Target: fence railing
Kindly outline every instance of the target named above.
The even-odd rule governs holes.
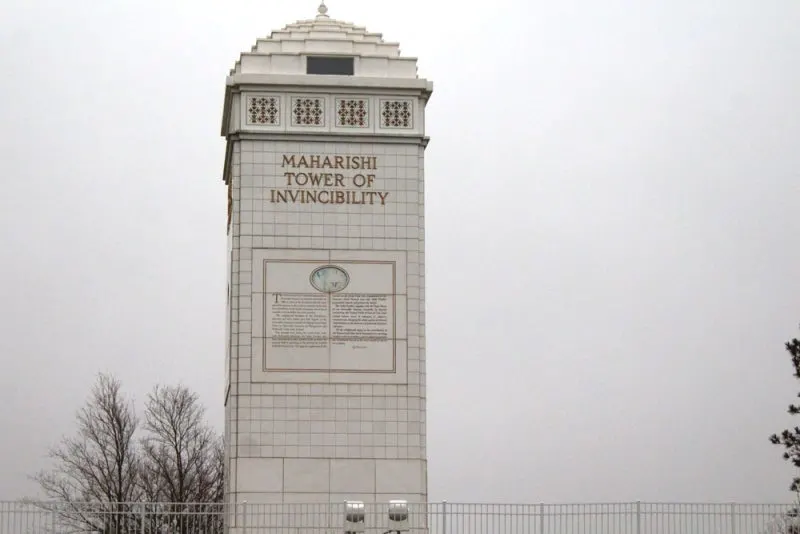
[[[791,504],[729,504],[669,503],[521,504],[410,503],[404,521],[393,521],[389,513],[389,504],[364,503],[363,522],[355,527],[347,520],[346,503],[316,504],[265,504],[245,503],[229,506],[217,503],[170,504],[166,503],[93,503],[82,504],[28,501],[0,502],[0,534],[75,534],[79,533],[132,534],[330,534],[362,531],[366,534],[383,534],[407,531],[411,534],[800,534],[800,522],[796,516],[796,506]]]

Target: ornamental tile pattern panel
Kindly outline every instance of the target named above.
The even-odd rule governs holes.
[[[247,98],[247,124],[254,125],[261,125],[276,126],[280,125],[280,97],[276,96],[252,96]]]
[[[318,97],[292,97],[292,126],[307,127],[319,127],[325,125],[325,102],[324,98]]]
[[[409,100],[381,100],[380,105],[380,127],[386,129],[409,129],[413,128],[413,103]]]
[[[336,127],[361,128],[369,128],[369,103],[367,99],[361,98],[342,98],[336,100]]]

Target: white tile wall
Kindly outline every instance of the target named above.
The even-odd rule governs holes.
[[[374,494],[376,486],[376,460],[372,459],[333,459],[331,463],[330,491],[334,493],[345,493]]]
[[[244,492],[279,492],[283,491],[284,467],[284,463],[282,459],[272,458],[241,458],[237,460],[238,486],[239,491]]]
[[[417,502],[426,498],[424,290],[424,260],[423,147],[414,141],[390,143],[333,143],[244,140],[234,143],[231,174],[232,178],[233,213],[231,226],[230,305],[230,393],[226,407],[226,438],[230,462],[229,497],[236,501],[261,502],[326,502],[357,494],[365,501],[407,497]],[[259,350],[253,336],[254,257],[264,249],[290,249],[402,251],[406,259],[405,285],[407,293],[404,330],[407,340],[407,366],[399,370],[397,383],[381,384],[355,376],[343,375],[334,380],[283,383],[259,382],[252,354]],[[373,190],[390,193],[385,205],[270,203],[270,189],[285,188],[284,171],[280,166],[283,154],[376,156],[378,166]],[[345,170],[341,172],[349,176],[359,171]]]
[[[288,458],[284,460],[284,473],[283,492],[308,493],[328,493],[330,485],[330,461],[326,459],[312,458],[308,458],[296,459]]]

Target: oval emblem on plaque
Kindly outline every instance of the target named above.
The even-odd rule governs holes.
[[[311,273],[310,280],[311,285],[320,292],[331,293],[342,291],[350,283],[349,274],[342,268],[332,265],[326,265],[316,269]]]

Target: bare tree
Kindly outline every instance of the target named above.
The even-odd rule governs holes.
[[[136,501],[142,496],[138,481],[139,465],[137,445],[135,438],[138,422],[133,406],[122,394],[120,382],[109,375],[100,374],[85,405],[77,413],[77,432],[75,436],[63,438],[59,445],[50,450],[49,454],[54,466],[49,470],[43,470],[33,477],[49,499],[60,502],[53,510],[58,513],[62,521],[77,529],[96,532],[120,531],[116,523],[123,520],[127,513],[123,504]],[[91,508],[84,503],[95,503]]]
[[[225,451],[223,437],[219,434],[215,439],[212,454],[211,463],[212,461],[211,479],[207,485],[212,489],[209,498],[209,502],[216,503],[222,503],[224,500],[224,494],[225,488],[224,484],[225,468]]]
[[[176,503],[199,502],[210,502],[214,493],[217,479],[215,457],[218,438],[204,420],[205,411],[196,394],[181,386],[157,386],[147,398],[144,427],[148,434],[142,441],[144,479],[148,480],[148,490],[157,501]]]
[[[162,519],[167,518],[182,532],[206,528],[220,518],[219,507],[212,504],[222,502],[222,457],[223,451],[220,437],[204,421],[205,411],[196,394],[181,386],[157,386],[147,398],[144,425],[147,434],[142,441],[142,473],[140,478],[143,490],[151,501],[171,504],[159,507]]]
[[[53,467],[34,476],[50,502],[34,502],[36,506],[53,511],[64,531],[120,534],[146,531],[178,533],[202,531],[216,532],[221,530],[222,518],[224,455],[222,440],[204,421],[205,412],[196,395],[184,387],[156,387],[147,399],[144,421],[141,429],[132,404],[122,395],[120,382],[109,375],[101,374],[84,406],[77,413],[77,431],[75,436],[63,438],[59,445],[50,451]],[[142,440],[138,435],[142,430],[145,434]]]

